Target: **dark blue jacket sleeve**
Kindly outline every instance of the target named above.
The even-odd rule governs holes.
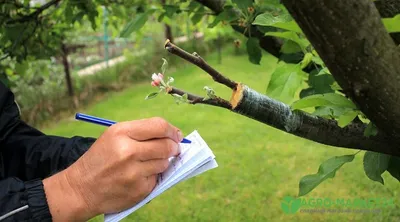
[[[30,126],[20,119],[19,109],[14,100],[14,96],[8,88],[0,82],[0,221],[51,221],[51,217],[43,188],[42,180],[66,168],[78,159],[93,143],[96,139],[77,136],[70,138],[46,135],[40,131]]]

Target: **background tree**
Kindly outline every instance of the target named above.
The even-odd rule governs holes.
[[[364,0],[337,1],[321,0],[283,0],[281,5],[279,0],[256,1],[248,0],[218,0],[176,1],[167,6],[159,1],[112,1],[100,0],[92,1],[54,0],[38,7],[32,7],[28,1],[9,1],[2,7],[0,49],[4,58],[17,60],[16,69],[29,59],[46,58],[57,55],[64,38],[75,22],[83,21],[84,16],[91,22],[92,28],[96,28],[97,7],[104,6],[112,14],[125,19],[131,17],[123,28],[117,26],[121,31],[121,37],[126,37],[142,28],[149,19],[156,18],[160,23],[174,18],[175,14],[186,13],[190,18],[192,24],[207,23],[209,28],[229,25],[240,35],[247,38],[244,44],[247,50],[249,62],[259,66],[264,50],[282,60],[272,75],[265,94],[257,92],[246,85],[230,79],[210,66],[196,53],[189,53],[168,40],[165,45],[166,50],[192,63],[205,71],[216,81],[232,89],[232,97],[229,101],[219,97],[211,88],[205,86],[206,96],[202,97],[173,87],[171,81],[166,81],[159,85],[159,91],[149,97],[154,97],[163,91],[172,95],[177,101],[193,104],[201,103],[221,107],[256,120],[297,136],[320,143],[338,147],[367,151],[364,155],[364,167],[366,174],[370,179],[383,183],[381,175],[385,170],[400,181],[399,112],[396,105],[399,97],[397,88],[400,73],[398,35],[393,33],[400,32],[399,4],[395,1],[387,0],[376,1]],[[322,164],[317,174],[304,176],[300,182],[300,196],[308,193],[326,179],[334,176],[336,171],[346,163],[351,162],[360,151],[352,155],[333,157]],[[165,75],[166,64],[161,71]]]

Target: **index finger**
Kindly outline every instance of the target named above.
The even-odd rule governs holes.
[[[129,138],[139,141],[143,141],[152,139],[169,138],[173,140],[178,143],[183,139],[182,133],[179,129],[160,117],[153,117],[153,118],[137,120],[132,121],[120,122],[119,126]]]

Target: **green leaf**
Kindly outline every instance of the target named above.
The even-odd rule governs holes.
[[[249,61],[254,64],[260,65],[260,63],[262,56],[262,51],[259,45],[259,40],[256,38],[255,38],[251,37],[253,38],[248,38],[246,46],[247,46],[247,52],[249,57]]]
[[[257,16],[252,24],[255,25],[266,26],[270,26],[287,30],[299,33],[302,33],[302,31],[295,21],[293,20],[289,14],[282,14],[275,16],[270,12],[266,12]]]
[[[312,60],[313,55],[310,53],[306,53],[304,56],[303,60],[301,62],[301,69],[303,69],[307,67],[310,63]]]
[[[312,107],[323,106],[327,106],[340,107],[347,108],[356,109],[356,107],[353,102],[349,100],[345,97],[339,94],[333,93],[328,93],[326,94],[319,94],[306,97],[297,101],[292,104],[292,109],[300,109]]]
[[[139,30],[144,26],[148,19],[148,16],[150,12],[149,10],[148,12],[142,13],[138,15],[125,26],[120,35],[120,37],[125,38],[129,37],[130,34]]]
[[[400,181],[400,158],[395,156],[391,156],[387,170],[391,175],[399,181]]]
[[[335,118],[340,117],[344,113],[349,111],[349,109],[347,108],[339,107],[335,107],[325,106],[323,107],[316,107],[315,111],[313,113],[314,115],[323,117],[328,118]]]
[[[320,70],[318,74],[315,76],[318,76],[326,74],[331,74],[328,68],[326,67],[324,67],[324,68]]]
[[[295,42],[291,40],[286,41],[282,46],[281,49],[282,54],[283,53],[290,54],[292,53],[301,52],[302,50],[300,46]]]
[[[29,64],[25,61],[21,63],[16,63],[15,66],[15,70],[16,74],[20,75],[24,75],[28,68],[29,68]]]
[[[390,18],[383,18],[382,20],[385,26],[386,30],[390,33],[400,32],[400,14],[399,14],[394,17]]]
[[[375,125],[371,122],[367,125],[367,126],[364,132],[364,136],[368,137],[377,135],[377,129]]]
[[[302,84],[304,78],[307,74],[301,70],[300,64],[286,64],[281,66],[280,66],[272,73],[270,82],[267,89],[267,93],[270,97],[274,98],[279,99],[284,102],[292,101],[296,92]]]
[[[339,91],[337,90],[342,90],[342,89],[339,84],[335,81],[335,82],[331,84],[331,89],[334,90]]]
[[[338,121],[338,125],[343,128],[344,127],[346,126],[353,121],[356,117],[356,116],[360,114],[358,111],[354,111],[353,110],[349,111],[340,116]]]
[[[205,9],[202,7],[201,7],[196,10],[191,18],[192,24],[195,25],[200,22],[204,15],[203,12],[204,14]]]
[[[203,8],[201,4],[195,1],[191,1],[187,8],[187,9],[189,12],[193,12],[196,8]]]
[[[163,64],[161,68],[162,69],[162,73],[164,76],[168,67],[168,63],[166,59],[162,58],[163,62]]]
[[[309,86],[315,89],[317,95],[318,94],[333,93],[334,91],[331,87],[331,86],[335,81],[332,75],[325,74],[323,75],[319,75],[317,74],[317,70],[313,70],[309,75],[308,82]]]
[[[301,48],[305,50],[310,44],[310,42],[306,39],[302,39],[294,32],[290,31],[287,31],[283,32],[268,32],[264,34],[267,36],[273,36],[286,39],[291,40],[297,43]]]
[[[369,178],[374,181],[376,181],[382,184],[384,184],[384,180],[381,176],[388,168],[390,159],[390,155],[374,152],[367,151],[364,156],[363,160],[363,164],[364,170],[368,178]]]
[[[352,162],[354,159],[355,155],[346,155],[342,156],[336,156],[329,159],[322,163],[319,168],[317,174],[309,175],[304,176],[300,181],[299,186],[299,196],[301,196],[305,195],[310,192],[320,184],[327,179],[332,178],[334,177],[337,170],[339,169],[346,163]]]
[[[232,2],[236,4],[239,8],[243,10],[247,10],[247,8],[252,6],[253,4],[253,0],[232,0]]]
[[[152,92],[154,93],[150,93],[150,94],[146,96],[145,100],[154,99],[152,98],[158,97],[156,96],[160,93],[158,92]]]
[[[180,12],[180,7],[176,5],[163,5],[163,8],[165,11],[166,16],[170,18],[173,18],[173,15],[176,13]]]
[[[209,24],[208,28],[214,28],[219,22],[224,21],[229,22],[234,21],[240,18],[238,14],[232,6],[226,6],[225,8],[224,6],[224,11],[219,14],[218,15],[215,19],[211,24]]]

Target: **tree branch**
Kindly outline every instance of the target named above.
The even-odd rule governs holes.
[[[226,86],[232,89],[236,89],[237,83],[224,76],[216,70],[214,69],[208,64],[196,53],[191,54],[183,50],[177,46],[173,44],[168,40],[167,40],[164,47],[171,53],[176,55],[196,65],[202,69],[210,75],[213,79],[213,80]]]
[[[187,94],[191,104],[205,104],[223,108],[230,109],[232,108],[231,104],[227,101],[219,97],[218,97],[211,99],[206,99],[203,97],[198,96],[184,91],[173,87],[172,87],[168,89],[167,88],[167,93],[170,94],[177,94],[182,96],[185,94]]]
[[[365,150],[389,154],[390,155],[400,156],[399,141],[393,141],[388,135],[380,131],[377,136],[369,137],[365,137],[364,132],[366,125],[362,123],[353,123],[343,128],[339,127],[336,121],[314,116],[303,111],[292,111],[288,105],[270,98],[267,96],[259,93],[247,86],[240,83],[234,88],[230,102],[226,101],[224,106],[202,102],[202,103],[225,108],[236,113],[250,118],[278,129],[297,136],[323,144],[333,146],[345,148]],[[168,42],[167,50],[172,53],[201,68],[205,61],[197,59],[198,58]],[[204,98],[189,94],[188,98],[199,101]],[[180,95],[186,93],[177,89],[172,90]],[[210,76],[214,75],[212,70]],[[222,74],[219,74],[225,78]]]
[[[338,83],[366,116],[381,130],[394,137],[400,138],[400,111],[399,106],[400,92],[399,88],[400,84],[400,53],[384,26],[380,16],[373,2],[368,0],[283,0],[282,2],[290,12],[327,66]]]

